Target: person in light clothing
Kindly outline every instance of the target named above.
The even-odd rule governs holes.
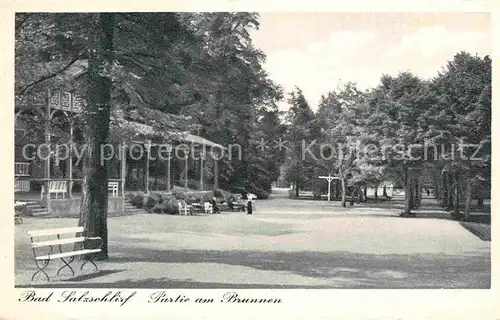
[[[254,205],[255,200],[257,197],[256,195],[252,193],[248,193],[247,196],[247,214],[252,214],[252,213],[255,208],[255,203]]]

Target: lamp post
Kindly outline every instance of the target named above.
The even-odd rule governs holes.
[[[331,181],[333,180],[337,180],[341,178],[337,177],[331,176],[330,172],[328,176],[319,176],[319,178],[324,179],[326,179],[328,183],[328,200],[330,203],[331,197]]]

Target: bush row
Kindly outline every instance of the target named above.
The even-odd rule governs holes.
[[[151,213],[174,214],[178,214],[179,210],[178,201],[183,200],[188,204],[197,203],[203,203],[207,201],[211,201],[214,196],[218,202],[223,201],[234,201],[236,197],[225,191],[218,189],[217,190],[208,192],[193,192],[173,191],[171,194],[159,192],[152,192],[148,194],[141,192],[130,192],[126,194],[126,199],[135,207],[144,209]]]

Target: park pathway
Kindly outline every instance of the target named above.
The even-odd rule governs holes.
[[[98,273],[88,272],[69,280],[52,282],[49,286],[72,287],[197,288],[475,288],[488,288],[490,284],[490,242],[481,240],[452,220],[440,215],[440,208],[434,208],[431,201],[423,206],[416,218],[402,218],[398,216],[401,209],[399,200],[388,203],[364,204],[343,208],[336,202],[292,200],[287,199],[287,192],[277,192],[268,200],[258,200],[254,215],[237,212],[205,216],[181,216],[145,214],[108,218],[110,259],[99,264],[102,271]],[[24,224],[16,226],[16,286],[48,286],[42,282],[31,284],[29,278],[35,269],[29,249],[27,230],[71,226],[76,225],[76,219],[45,219],[27,218]],[[55,275],[56,265],[48,271]]]

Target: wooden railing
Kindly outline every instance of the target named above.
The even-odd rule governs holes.
[[[20,191],[22,192],[26,192],[30,191],[30,180],[15,180],[14,191],[16,192]]]
[[[15,162],[15,176],[29,176],[29,167],[30,163],[28,162]]]

